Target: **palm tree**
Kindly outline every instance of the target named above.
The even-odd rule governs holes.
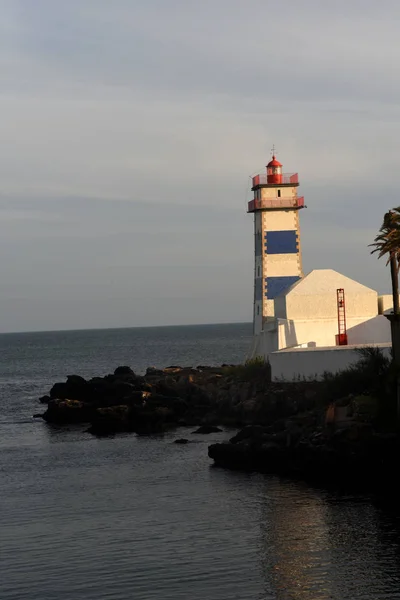
[[[399,277],[400,255],[400,206],[387,212],[384,216],[383,222],[378,234],[375,238],[374,243],[369,246],[375,247],[371,253],[379,252],[378,259],[387,255],[387,264],[390,263],[393,301],[393,315],[400,316],[399,291]]]
[[[392,350],[393,362],[396,370],[397,392],[397,414],[399,422],[400,420],[400,316],[399,293],[400,242],[400,206],[387,212],[384,216],[383,222],[378,234],[375,238],[374,243],[369,246],[375,247],[370,253],[378,252],[378,258],[387,256],[387,264],[390,264],[391,277],[393,301],[393,313],[386,315],[390,322],[391,326]]]

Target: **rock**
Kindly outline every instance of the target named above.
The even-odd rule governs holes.
[[[159,394],[149,394],[145,402],[145,406],[149,409],[155,410],[158,408],[168,409],[170,416],[172,416],[174,421],[180,420],[187,411],[188,405],[186,401],[179,397],[173,396],[166,396]]]
[[[68,375],[67,378],[67,383],[68,385],[72,385],[81,386],[86,384],[86,380],[82,377],[78,375]]]
[[[245,427],[234,436],[230,439],[230,443],[235,444],[242,442],[243,440],[260,438],[268,432],[268,428],[258,425],[250,425]]]
[[[48,407],[46,411],[43,415],[43,419],[47,422],[60,424],[81,423],[89,422],[92,416],[93,408],[79,400],[71,399],[53,399],[48,403]]]
[[[157,368],[153,366],[154,367],[148,367],[146,371],[146,375],[145,376],[157,377],[161,377],[165,374],[164,373],[161,369],[157,369]]]
[[[129,407],[125,405],[116,406],[97,409],[94,414],[88,432],[98,436],[112,435],[118,432],[123,432],[132,431],[133,429],[130,419],[130,414]]]
[[[252,465],[252,455],[250,450],[245,445],[241,444],[218,443],[210,445],[208,449],[208,456],[213,459],[216,465],[227,468],[248,470]]]
[[[78,376],[73,375],[68,377],[65,383],[61,382],[54,384],[50,391],[50,399],[61,399],[63,400],[68,399],[80,400],[84,401],[86,399],[88,392],[88,384],[85,379]]]
[[[196,431],[192,432],[194,434],[208,434],[222,432],[223,430],[216,426],[210,425],[204,425],[199,427]]]
[[[181,438],[174,440],[174,443],[177,444],[185,444],[189,443],[189,440],[184,438]]]
[[[64,399],[68,397],[68,391],[67,386],[65,382],[56,382],[52,387],[50,391],[50,397],[52,400],[57,399]]]
[[[77,375],[70,375],[66,382],[54,384],[49,396],[43,397],[43,403],[48,405],[45,419],[50,422],[92,422],[97,409],[127,406],[129,410],[129,430],[149,433],[163,431],[174,426],[186,425],[195,428],[199,423],[205,425],[192,433],[203,434],[220,432],[219,424],[237,427],[248,425],[261,428],[258,435],[255,429],[240,433],[234,444],[240,443],[246,439],[254,445],[271,441],[270,435],[282,432],[282,438],[288,438],[284,434],[288,429],[287,420],[298,414],[304,395],[314,388],[310,383],[272,384],[261,378],[246,378],[242,381],[232,377],[229,369],[221,367],[209,367],[200,365],[197,369],[190,367],[170,366],[163,370],[148,367],[145,377],[136,375],[130,366],[122,365],[104,377],[94,377],[88,381]],[[288,445],[295,445],[305,429],[305,422],[299,426],[291,425]],[[262,426],[268,426],[268,432],[263,432]],[[73,399],[83,404],[70,404]]]
[[[114,375],[127,375],[136,376],[133,370],[128,366],[120,366],[116,368],[114,372]]]
[[[35,413],[34,415],[33,413],[33,418],[43,418],[43,413]]]
[[[45,395],[39,398],[39,402],[43,404],[48,404],[51,399],[49,395]]]

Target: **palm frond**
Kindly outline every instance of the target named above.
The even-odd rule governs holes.
[[[398,264],[400,264],[400,206],[387,212],[384,216],[383,222],[378,234],[375,238],[374,242],[368,246],[373,248],[370,254],[378,253],[378,259],[386,255],[388,256],[387,265],[393,256],[396,258]]]

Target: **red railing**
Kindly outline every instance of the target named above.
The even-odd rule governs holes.
[[[292,208],[299,209],[304,208],[304,197],[291,197],[287,198],[278,198],[256,199],[251,200],[248,204],[248,212],[253,212],[257,210],[266,209],[288,209]]]
[[[282,185],[299,184],[298,173],[283,173],[281,183]],[[263,173],[257,175],[252,178],[253,184],[253,188],[259,185],[263,185],[268,184],[267,177],[267,173]],[[279,185],[278,183],[274,185]]]

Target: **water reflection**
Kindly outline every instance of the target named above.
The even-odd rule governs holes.
[[[374,503],[373,499],[336,495],[295,483],[269,479],[265,488],[265,496],[262,506],[261,531],[261,563],[268,593],[272,591],[277,600],[310,600],[383,598],[398,593],[400,581],[399,546],[399,519],[388,511],[386,506]]]

